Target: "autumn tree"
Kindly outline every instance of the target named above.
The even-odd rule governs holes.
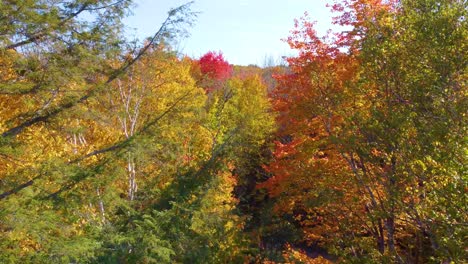
[[[129,1],[68,1],[59,3],[55,1],[10,1],[0,3],[2,24],[1,55],[0,116],[1,139],[0,148],[1,209],[2,225],[1,260],[7,263],[20,261],[37,262],[56,262],[89,261],[102,254],[99,234],[116,219],[112,213],[123,204],[119,198],[119,181],[113,181],[121,175],[118,164],[130,146],[136,136],[149,129],[159,116],[164,117],[182,98],[170,98],[153,119],[146,119],[132,137],[121,138],[117,130],[109,128],[109,117],[101,114],[106,91],[125,75],[151,49],[182,32],[184,23],[191,22],[193,17],[188,5],[173,9],[154,36],[138,49],[123,42],[121,18],[128,11]]]
[[[209,92],[221,88],[228,78],[231,77],[233,71],[232,67],[225,59],[222,52],[218,52],[208,51],[205,55],[201,56],[199,60],[194,61],[194,66],[193,70],[194,76],[198,81],[198,84],[203,87]]]
[[[335,19],[336,24],[352,28],[325,38],[319,37],[308,18],[298,23],[287,42],[298,51],[300,56],[288,59],[293,74],[279,76],[279,85],[274,96],[276,109],[279,113],[280,135],[275,152],[276,160],[268,167],[275,176],[259,186],[268,188],[271,196],[278,197],[277,211],[293,216],[303,228],[305,240],[311,243],[323,243],[336,252],[363,261],[426,262],[430,259],[458,260],[464,257],[461,240],[464,218],[463,199],[464,152],[466,147],[462,138],[466,106],[464,82],[459,77],[466,75],[464,48],[466,4],[459,2],[429,1],[345,1],[331,6],[339,15]],[[452,243],[443,242],[449,233]],[[453,201],[450,206],[443,201]]]

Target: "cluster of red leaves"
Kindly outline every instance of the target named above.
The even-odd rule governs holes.
[[[202,74],[210,78],[211,79],[220,81],[228,79],[232,74],[232,67],[224,58],[222,52],[218,53],[211,51],[203,55],[199,60],[200,70]]]

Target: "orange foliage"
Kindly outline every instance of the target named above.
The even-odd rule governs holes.
[[[338,230],[344,226],[348,228],[354,226],[356,230],[367,230],[360,218],[366,213],[366,199],[361,190],[357,187],[349,165],[342,155],[341,147],[335,139],[342,131],[343,115],[352,110],[356,102],[349,99],[349,84],[356,80],[359,68],[359,61],[347,45],[351,42],[352,34],[344,35],[328,33],[325,37],[318,36],[313,23],[309,21],[307,13],[303,18],[295,21],[295,27],[287,41],[290,47],[299,51],[299,56],[287,59],[292,73],[275,76],[279,84],[272,95],[273,107],[278,112],[279,140],[275,142],[274,159],[265,169],[274,176],[256,187],[268,189],[269,196],[277,198],[275,212],[291,214],[302,227],[304,240],[308,243],[326,244],[336,238]],[[341,6],[336,5],[332,8],[337,12],[342,8],[353,8],[350,1]],[[345,20],[341,21],[345,17],[338,17],[336,22],[344,25]],[[345,21],[351,22],[351,18]]]

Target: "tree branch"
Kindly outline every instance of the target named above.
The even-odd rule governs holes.
[[[148,42],[140,50],[135,57],[123,63],[121,67],[113,72],[108,78],[106,82],[101,86],[99,86],[90,91],[85,95],[79,98],[78,100],[64,103],[51,110],[47,113],[30,119],[2,133],[1,137],[13,137],[19,134],[26,128],[38,123],[47,121],[51,118],[56,116],[63,111],[71,108],[86,101],[88,99],[93,96],[99,91],[106,85],[111,83],[120,76],[124,73],[146,53],[159,39],[163,38],[168,26],[173,23],[172,18],[174,16],[177,14],[176,10],[182,10],[192,3],[191,2],[181,6],[176,9],[171,10],[168,16],[159,29]]]
[[[137,133],[135,135],[125,139],[111,146],[96,150],[85,155],[81,157],[68,162],[68,164],[72,164],[77,163],[87,158],[109,152],[121,149],[123,148],[134,139],[136,135],[142,134],[148,131],[149,128],[154,125],[174,109],[175,106],[180,103],[183,99],[188,97],[191,92],[187,92],[176,100],[172,105],[168,107],[165,111],[155,118],[145,126]],[[42,177],[42,175],[37,175],[37,176],[26,182],[8,191],[4,192],[0,195],[0,200],[4,199],[11,195],[15,194],[28,187],[34,184],[35,180],[36,180]],[[57,192],[49,195],[49,197],[55,197],[62,192],[69,189],[80,181],[74,181],[68,184],[64,187],[60,188]]]

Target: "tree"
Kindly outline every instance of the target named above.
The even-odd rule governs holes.
[[[31,262],[58,262],[91,261],[102,255],[101,233],[116,222],[116,210],[125,204],[119,197],[119,181],[113,181],[121,175],[119,163],[123,153],[139,144],[133,144],[137,136],[148,131],[160,119],[167,116],[185,98],[178,92],[159,107],[155,117],[146,119],[132,137],[122,139],[114,128],[109,129],[109,116],[103,113],[106,91],[119,80],[126,79],[127,72],[132,71],[149,51],[161,45],[164,41],[183,32],[181,26],[193,20],[188,4],[170,11],[167,19],[156,33],[141,47],[129,52],[130,45],[122,42],[120,18],[128,11],[129,1],[68,1],[59,3],[55,1],[10,1],[0,3],[1,19],[12,23],[2,23],[2,32],[0,54],[1,67],[0,104],[2,105],[0,127],[2,133],[0,147],[1,211],[2,249],[0,258],[8,262],[26,261]],[[189,68],[185,67],[186,79],[175,77],[174,83],[181,82],[193,91],[199,91],[186,83]],[[90,19],[82,19],[85,13]]]
[[[190,22],[194,15],[189,9],[190,3],[171,10],[167,18],[156,33],[141,49],[137,49],[135,55],[125,60],[117,67],[113,67],[106,62],[118,60],[118,56],[123,55],[123,50],[129,48],[119,44],[121,24],[119,22],[125,11],[130,1],[119,1],[113,4],[105,4],[112,1],[96,3],[94,1],[81,3],[81,1],[59,4],[52,2],[43,4],[37,1],[29,1],[28,5],[20,8],[15,4],[3,3],[1,7],[9,15],[4,18],[18,21],[9,25],[23,25],[27,30],[17,30],[16,26],[5,27],[4,39],[5,45],[1,50],[10,50],[15,49],[23,55],[18,58],[16,71],[23,73],[17,77],[23,81],[18,86],[14,79],[3,85],[3,94],[18,95],[16,94],[38,95],[36,104],[25,110],[22,116],[26,121],[21,122],[17,120],[15,124],[2,133],[3,138],[12,137],[17,135],[27,128],[55,117],[64,111],[84,102],[123,73],[133,64],[153,45],[157,45],[165,39],[173,37],[180,32],[180,26]],[[70,84],[80,87],[87,85],[93,88],[86,90],[60,90]],[[77,17],[84,12],[89,12],[91,17],[95,14],[95,20],[90,21]],[[22,10],[26,14],[15,12],[16,8]],[[39,27],[35,32],[28,32],[29,29],[35,29]],[[64,73],[64,69],[70,70]]]
[[[204,55],[199,59],[200,69],[202,74],[216,80],[225,80],[230,77],[232,70],[230,65],[224,58],[221,52],[218,53],[210,51]]]
[[[218,53],[210,51],[204,55],[196,62],[194,66],[194,70],[195,78],[199,81],[199,85],[207,89],[207,93],[217,89],[220,89],[223,84],[232,74],[232,67],[224,58],[221,52]]]
[[[292,48],[299,49],[299,56],[288,60],[293,74],[279,76],[279,86],[275,92],[275,109],[279,112],[280,138],[275,151],[276,160],[268,167],[275,176],[259,186],[268,188],[271,196],[279,197],[277,206],[282,214],[291,214],[305,230],[304,239],[310,243],[325,243],[329,248],[361,260],[371,259],[418,262],[428,261],[427,257],[444,261],[463,258],[458,252],[463,252],[460,242],[445,244],[444,234],[455,234],[451,240],[460,241],[459,223],[463,223],[463,212],[457,204],[463,204],[462,178],[464,149],[461,124],[466,107],[460,77],[467,69],[459,58],[467,55],[458,48],[463,46],[466,5],[460,2],[428,1],[362,1],[337,2],[332,8],[340,13],[335,22],[352,29],[326,38],[319,38],[308,19],[299,22],[288,41]],[[451,206],[445,203],[446,199],[455,201]],[[451,230],[435,231],[443,226]],[[337,241],[327,239],[332,233]]]

